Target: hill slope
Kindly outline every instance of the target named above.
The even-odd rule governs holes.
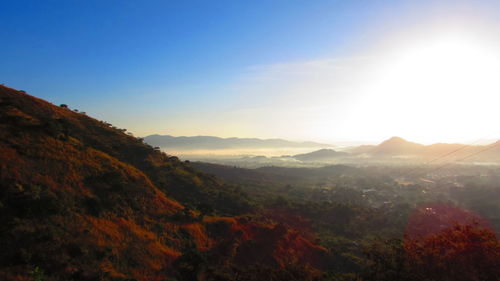
[[[340,152],[330,149],[323,149],[315,151],[309,153],[303,154],[294,155],[293,158],[304,162],[324,161],[328,161],[338,159],[344,157],[349,156],[349,154],[344,152]]]
[[[278,267],[291,262],[307,263],[318,266],[317,258],[324,250],[306,240],[293,230],[275,222],[265,223],[234,218],[200,216],[200,211],[205,214],[236,215],[252,211],[252,205],[239,190],[192,168],[186,164],[157,150],[116,128],[64,107],[58,107],[19,91],[0,85],[0,277],[4,280],[29,280],[39,278],[50,280],[159,280],[174,276],[186,279],[190,276],[183,266],[191,266],[190,252],[197,251],[220,258],[216,261],[227,266],[244,266],[259,263],[265,253],[252,251],[255,247],[248,247],[247,237],[252,237],[252,243],[273,253],[265,262]],[[257,238],[262,231],[275,238],[270,242]],[[231,248],[223,246],[231,240]]]

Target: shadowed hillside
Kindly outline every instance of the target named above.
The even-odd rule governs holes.
[[[199,265],[196,257],[217,256],[222,269],[226,266],[247,266],[260,263],[265,249],[267,264],[279,269],[291,263],[309,264],[319,267],[318,257],[325,250],[308,241],[295,231],[281,224],[270,221],[265,222],[243,219],[217,217],[221,215],[241,215],[255,209],[239,189],[198,171],[177,159],[152,148],[123,130],[74,111],[63,105],[58,107],[19,91],[0,86],[0,280],[162,280],[174,276],[179,280],[192,280],[199,277],[193,267]],[[214,259],[208,259],[202,266],[213,265]],[[261,237],[274,237],[270,241]]]

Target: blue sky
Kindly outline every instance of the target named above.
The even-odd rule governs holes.
[[[358,63],[358,59],[392,52],[393,45],[416,44],[408,33],[424,39],[436,30],[472,34],[489,29],[482,37],[489,40],[497,34],[499,5],[492,1],[269,1],[119,1],[103,0],[29,1],[2,1],[0,60],[0,82],[57,104],[64,103],[140,135],[150,134],[244,136],[321,140],[378,140],[390,134],[399,134],[398,127],[386,127],[382,132],[361,134],[364,122],[356,121],[348,130],[349,118],[362,108],[357,102],[368,96],[353,86],[365,82],[369,66],[375,62]],[[339,85],[349,90],[350,94],[333,91]],[[466,137],[455,134],[443,138],[456,139]],[[487,43],[489,49],[494,49],[497,43]],[[338,68],[351,70],[339,73]],[[337,78],[329,79],[332,72]],[[330,112],[342,112],[338,116]],[[468,37],[467,42],[476,42]],[[365,79],[355,80],[364,75]]]

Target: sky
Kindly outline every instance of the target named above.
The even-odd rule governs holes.
[[[0,20],[0,83],[22,90],[56,104],[63,103],[140,136],[155,134],[274,138],[328,142],[355,141],[378,142],[395,135],[421,143],[446,142],[472,142],[479,139],[499,139],[500,69],[500,1],[427,1],[355,0],[351,1],[245,0],[210,1],[50,0],[40,1],[2,0],[2,16]]]

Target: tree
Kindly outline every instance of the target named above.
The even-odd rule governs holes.
[[[367,269],[363,276],[363,280],[377,280],[440,281],[491,281],[500,280],[500,244],[494,232],[477,224],[457,224],[440,232],[414,238],[407,235],[403,241],[397,240],[374,244],[365,251],[369,262]]]
[[[445,281],[474,280],[489,281],[500,280],[500,244],[494,232],[488,229],[480,227],[477,223],[464,225],[456,224],[454,227],[445,229],[440,234],[432,234],[422,238],[412,239],[407,239],[404,243],[404,247],[407,261],[412,265],[411,269],[414,274],[419,276],[421,280],[438,280]]]

